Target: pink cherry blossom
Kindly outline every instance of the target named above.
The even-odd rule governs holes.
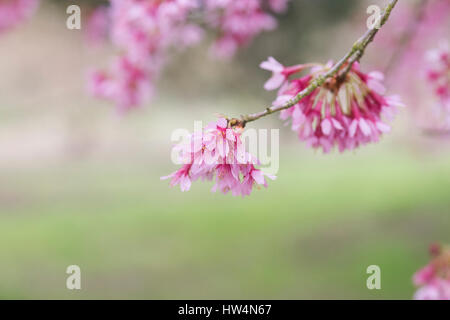
[[[186,191],[190,189],[192,181],[200,179],[205,180],[213,180],[215,177],[215,184],[212,191],[220,191],[225,194],[231,191],[232,195],[236,196],[240,195],[243,196],[250,195],[254,186],[262,186],[267,187],[266,177],[273,179],[276,177],[265,174],[254,166],[258,164],[258,160],[245,151],[244,146],[241,140],[241,129],[230,128],[226,119],[220,118],[215,122],[208,125],[200,132],[193,132],[186,143],[177,145],[173,148],[179,156],[179,160],[184,163],[181,168],[168,176],[160,178],[163,179],[171,179],[170,186],[180,185],[181,191]]]
[[[437,100],[432,111],[432,115],[434,126],[443,129],[450,130],[450,47],[447,41],[442,41],[439,48],[427,52],[427,59],[430,64],[427,75],[430,83],[434,90]]]
[[[272,72],[272,77],[265,83],[264,88],[269,91],[274,90],[279,88],[287,81],[290,76],[303,70],[306,66],[302,65],[298,65],[289,67],[285,67],[275,59],[273,57],[269,57],[268,59],[260,64],[260,68],[267,70]]]
[[[267,61],[262,62],[260,65],[261,68],[272,72],[272,77],[265,83],[264,88],[268,91],[277,89],[282,86],[282,85],[287,79],[287,78],[283,73],[285,67],[280,63],[272,57],[269,57]]]
[[[414,299],[419,300],[450,300],[450,250],[447,248],[439,248],[439,250],[434,250],[437,248],[433,246],[431,252],[433,257],[431,261],[428,265],[416,272],[416,273],[413,277],[414,284],[419,287],[419,288],[414,295]]]
[[[109,12],[108,8],[104,6],[100,6],[93,11],[89,16],[86,23],[84,28],[83,28],[86,40],[89,45],[96,46],[103,44],[106,40],[108,36],[110,21]]]
[[[260,32],[273,30],[277,25],[275,18],[271,15],[263,10],[263,0],[242,0],[238,1],[228,0],[205,0],[206,6],[206,20],[212,28],[217,29],[221,35],[213,46],[212,53],[223,58],[228,58],[235,54],[237,48],[248,45]],[[271,8],[275,11],[280,12],[286,9],[285,1],[272,1]]]
[[[110,0],[111,5],[107,12],[102,12],[99,21],[102,28],[104,15],[109,16],[110,26],[109,32],[111,40],[122,52],[120,56],[116,58],[109,71],[98,71],[91,73],[91,80],[89,84],[90,92],[99,97],[114,101],[121,111],[126,111],[148,101],[153,95],[154,82],[158,79],[160,73],[166,62],[169,50],[174,48],[181,49],[194,44],[201,40],[202,32],[198,26],[188,23],[187,19],[191,11],[199,6],[196,0],[143,1],[135,0]]]
[[[269,4],[272,10],[279,13],[287,10],[288,2],[290,0],[269,0]]]
[[[144,94],[154,87],[172,52],[183,50],[200,42],[203,38],[205,32],[204,27],[213,29],[217,35],[210,52],[216,57],[229,58],[233,56],[239,48],[248,45],[260,32],[272,30],[276,27],[276,20],[269,11],[280,12],[286,9],[288,0],[271,1],[267,7],[266,0],[166,0],[110,0],[110,7],[96,10],[88,21],[86,32],[87,39],[92,43],[97,43],[107,35],[121,54],[116,58],[112,68],[123,61],[128,63],[141,74],[138,81],[131,81],[134,85],[129,85],[129,81],[122,82],[116,77],[118,70],[105,71],[101,70],[91,73],[92,78],[89,82],[89,90],[98,97],[110,100],[116,103],[121,111],[125,111],[147,102],[152,95]],[[127,80],[134,79],[136,72],[128,68],[119,71],[132,73]],[[145,85],[144,79],[151,82]],[[110,30],[105,30],[106,25]]]
[[[35,11],[39,4],[39,0],[2,0],[0,3],[0,33],[6,30],[11,28],[29,18]]]
[[[445,280],[435,279],[418,289],[414,295],[414,300],[450,300],[450,280]]]
[[[109,99],[115,101],[120,112],[124,112],[133,107],[139,106],[142,102],[147,101],[153,94],[153,86],[150,72],[141,65],[137,63],[133,63],[127,56],[119,57],[114,62],[110,71],[94,71],[89,75],[88,88],[92,95],[101,98]]]
[[[403,106],[398,97],[394,96],[389,97],[385,96],[385,89],[382,83],[384,78],[382,72],[371,72],[366,74],[360,70],[359,64],[355,63],[344,80],[336,77],[329,78],[325,83],[292,107],[281,112],[281,120],[291,120],[292,130],[296,131],[300,139],[313,148],[321,148],[326,153],[330,152],[336,145],[341,151],[354,149],[365,144],[378,141],[383,134],[390,131],[390,127],[385,122],[384,118],[391,119],[395,113],[398,106]],[[286,74],[286,71],[281,71],[281,66],[274,60],[270,59],[261,66],[273,71],[275,80],[271,80],[270,84],[286,82],[279,91],[277,99],[272,103],[276,106],[281,106],[294,97],[308,86],[314,78],[328,71],[332,63],[320,67],[315,66],[308,75],[298,78],[289,80],[285,77],[286,81],[281,79],[280,74]],[[287,74],[290,75],[303,69],[299,66],[282,69],[294,71]]]

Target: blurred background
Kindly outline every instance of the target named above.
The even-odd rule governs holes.
[[[390,133],[380,143],[342,154],[324,155],[308,148],[275,116],[253,123],[253,128],[280,128],[280,168],[277,180],[245,199],[210,192],[213,183],[195,183],[187,194],[159,179],[177,168],[170,162],[171,132],[179,127],[192,131],[194,120],[212,121],[218,112],[233,116],[261,110],[275,98],[274,93],[264,92],[262,87],[269,74],[257,66],[271,54],[286,65],[312,61],[323,62],[342,57],[355,40],[366,30],[367,4],[383,5],[385,1],[293,0],[288,13],[279,17],[279,28],[274,32],[262,34],[248,48],[242,49],[233,61],[219,61],[208,58],[208,43],[175,56],[159,83],[158,95],[154,101],[125,116],[118,115],[111,104],[88,97],[85,88],[86,72],[92,67],[107,65],[114,49],[110,47],[93,49],[85,46],[82,32],[65,28],[67,1],[44,2],[31,20],[0,38],[0,298],[75,299],[87,298],[190,299],[410,299],[415,291],[411,281],[413,273],[428,262],[428,245],[433,242],[450,243],[450,137],[428,137],[418,127],[410,109],[401,110]],[[363,61],[363,70],[385,65],[390,57],[374,43]],[[66,287],[66,267],[74,264],[81,267],[83,289],[70,291]],[[382,290],[367,290],[368,265],[380,265]],[[430,102],[423,84],[418,80],[412,107],[426,107]],[[401,92],[407,99],[412,92]],[[388,90],[394,94],[395,83]],[[390,33],[388,26],[380,32]]]

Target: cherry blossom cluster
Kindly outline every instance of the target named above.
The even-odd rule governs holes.
[[[34,12],[38,6],[40,0],[0,0],[0,33],[1,33],[11,28],[29,18]]]
[[[275,28],[277,22],[266,9],[266,4],[272,11],[279,12],[286,9],[288,0],[172,0],[110,0],[110,6],[100,8],[92,15],[87,28],[88,39],[95,40],[101,38],[109,21],[108,33],[112,43],[122,52],[113,61],[109,70],[96,70],[91,73],[88,86],[89,90],[94,96],[116,102],[120,111],[126,111],[148,101],[153,96],[155,83],[167,62],[167,58],[173,50],[182,50],[198,43],[202,40],[205,28],[213,28],[218,36],[211,50],[218,57],[231,57],[239,47],[246,45],[261,32]]]
[[[227,0],[206,0],[206,19],[208,24],[219,31],[220,36],[216,41],[212,48],[212,52],[217,56],[227,58],[233,56],[239,47],[247,45],[255,36],[264,31],[269,31],[274,29],[277,25],[275,18],[263,10],[263,1],[257,0],[243,0],[239,1]],[[286,9],[287,4],[287,0],[272,0],[268,3],[274,11],[280,12]]]
[[[228,121],[224,117],[215,122],[209,124],[200,132],[194,132],[186,141],[175,146],[174,150],[179,157],[178,161],[183,164],[181,168],[167,177],[163,177],[160,179],[171,179],[170,186],[180,185],[182,192],[190,190],[191,182],[199,179],[204,180],[211,180],[215,179],[215,184],[212,190],[214,192],[218,190],[225,194],[231,191],[232,195],[236,196],[240,195],[243,196],[250,195],[254,186],[262,186],[267,187],[266,176],[273,180],[276,177],[266,174],[254,166],[259,164],[258,160],[246,151],[241,139],[241,128],[231,128]]]
[[[377,142],[383,134],[391,130],[385,119],[391,120],[395,114],[397,107],[403,106],[397,96],[385,96],[386,91],[383,85],[384,75],[377,71],[366,73],[362,72],[358,63],[354,63],[348,73],[344,75],[340,74],[327,79],[307,96],[291,107],[281,111],[281,120],[290,120],[293,131],[297,132],[299,138],[312,148],[320,148],[328,154],[336,145],[341,152],[345,150],[351,150],[368,143]],[[287,103],[333,66],[331,62],[326,65],[312,64],[286,67],[271,57],[261,64],[261,68],[272,71],[273,75],[265,85],[265,90],[274,90],[279,88],[277,99],[273,102],[274,106],[281,106]],[[293,75],[308,68],[310,71],[307,75],[291,79]]]
[[[427,57],[430,64],[430,67],[427,74],[429,82],[430,82],[438,99],[438,102],[434,109],[434,113],[440,124],[445,129],[450,129],[450,48],[448,42],[442,42],[439,48],[428,52]]]
[[[414,299],[419,300],[450,300],[450,249],[436,245],[432,245],[430,249],[432,256],[432,260],[428,265],[421,269],[414,275],[413,280],[414,284],[419,287],[414,296]]]
[[[110,37],[113,44],[123,52],[113,60],[110,70],[97,70],[90,75],[89,89],[93,95],[115,101],[121,111],[137,106],[151,97],[153,93],[153,84],[163,66],[169,49],[175,46],[180,47],[193,44],[199,40],[201,33],[199,28],[186,22],[190,11],[196,7],[198,1],[192,0],[172,0],[162,1],[150,0],[146,1],[134,0],[110,0],[111,6],[107,9],[110,20]],[[103,16],[100,12],[93,16],[98,20]],[[100,23],[98,27],[103,28],[104,24]],[[94,27],[98,25],[91,22]],[[90,33],[94,32],[89,27]]]

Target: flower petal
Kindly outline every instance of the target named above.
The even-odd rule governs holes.
[[[369,126],[366,121],[362,118],[359,121],[359,127],[364,135],[366,136],[370,136],[371,132],[371,130]]]
[[[331,133],[332,127],[331,123],[329,119],[324,119],[321,124],[321,127],[323,134],[328,136]]]
[[[359,120],[355,119],[351,122],[349,129],[349,133],[350,137],[354,137],[355,136],[358,125],[358,121]]]
[[[280,73],[275,73],[265,84],[264,86],[265,90],[270,91],[275,90],[281,86],[285,80],[285,76]]]
[[[260,68],[270,71],[278,73],[282,72],[284,70],[284,66],[275,59],[273,57],[269,57],[268,60],[265,61],[260,64]]]
[[[264,174],[259,170],[253,170],[251,173],[252,178],[254,179],[257,184],[261,185],[265,184]]]

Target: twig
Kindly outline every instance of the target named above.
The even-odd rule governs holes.
[[[325,81],[329,78],[336,76],[343,66],[347,65],[339,77],[346,75],[356,61],[359,61],[363,55],[367,46],[372,42],[379,29],[375,28],[367,31],[359,40],[355,42],[350,51],[326,73],[318,76],[311,81],[310,85],[299,93],[285,104],[281,106],[271,106],[260,112],[241,116],[241,119],[234,118],[229,120],[229,125],[232,127],[236,126],[243,127],[248,123],[259,119],[266,116],[292,107],[305,97],[311,94],[314,90],[323,85]],[[399,0],[391,0],[387,7],[385,9],[380,22],[380,27],[382,27],[388,20],[392,10]]]

